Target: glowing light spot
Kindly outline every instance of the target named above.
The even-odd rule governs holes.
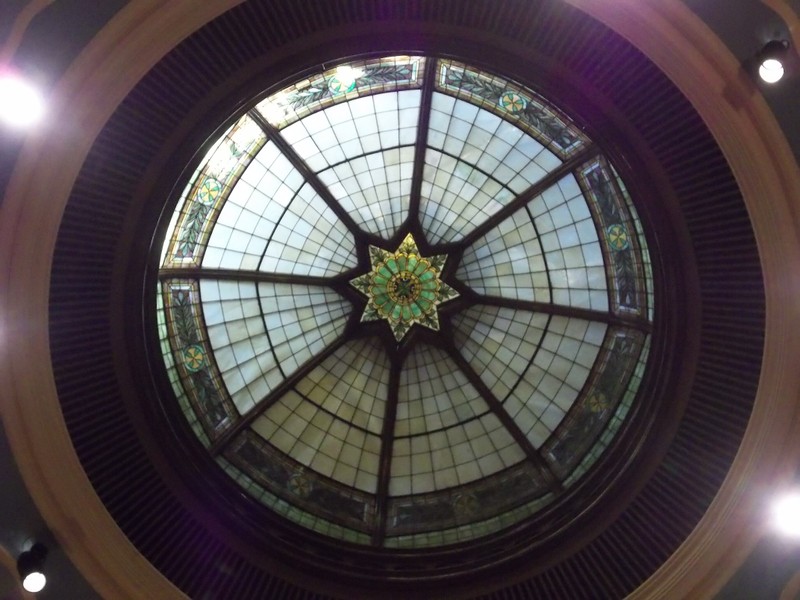
[[[41,119],[44,113],[44,101],[38,90],[22,78],[12,74],[0,75],[0,120],[14,127],[29,127]]]
[[[783,78],[785,71],[784,67],[780,60],[773,58],[769,58],[762,62],[759,68],[759,75],[764,82],[772,84],[778,82]]]
[[[44,589],[46,582],[46,578],[44,574],[40,572],[33,572],[26,576],[23,581],[23,586],[26,591],[33,593],[37,593]]]
[[[778,498],[772,505],[772,522],[775,528],[786,536],[791,537],[800,538],[800,492],[792,492]]]

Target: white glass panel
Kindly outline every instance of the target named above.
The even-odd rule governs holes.
[[[356,262],[355,248],[352,236],[344,225],[313,189],[310,185],[304,185],[280,217],[278,222],[271,235],[259,268],[262,271],[314,276],[330,276],[338,274],[355,266]]]
[[[285,376],[289,375],[333,341],[343,332],[346,321],[352,308],[349,302],[328,288],[313,286],[265,283],[260,283],[258,287],[266,330],[276,359]]]
[[[533,217],[547,264],[552,290],[552,303],[606,312],[608,308],[608,298],[606,273],[600,241],[588,207],[574,176],[569,174],[529,203],[528,207]]]
[[[361,156],[323,171],[319,175],[321,181],[326,185],[333,196],[360,227],[385,239],[391,238],[407,217],[409,205],[415,151],[413,146],[406,146]]]
[[[478,392],[470,383],[452,359],[442,350],[425,345],[415,347],[405,362],[400,377],[395,432],[396,436],[416,435],[446,428],[486,412],[488,408]]]
[[[560,423],[575,401],[587,380],[601,347],[607,326],[601,323],[572,318],[554,316],[531,365],[503,405],[534,446],[539,448]]]
[[[513,199],[514,194],[495,179],[476,169],[467,162],[462,161],[432,149],[427,149],[421,189],[420,220],[429,240],[433,243],[457,241],[491,216]]]
[[[313,171],[318,172],[346,160],[377,151],[415,143],[418,124],[421,92],[417,90],[404,90],[360,97],[347,103],[336,105],[308,116],[282,130],[282,135]]]
[[[333,416],[294,391],[286,394],[264,412],[253,424],[253,430],[277,448],[317,473],[337,480],[341,483],[372,493],[376,492],[380,452],[380,437],[357,428]]]
[[[383,347],[375,340],[358,340],[345,344],[297,384],[296,388],[298,392],[330,413],[357,427],[379,435],[382,430],[386,399],[388,394],[389,362]]]
[[[548,316],[544,314],[489,306],[477,306],[464,311],[454,318],[453,325],[456,335],[457,346],[470,364],[498,400],[503,401],[508,395],[528,368],[548,323]]]
[[[465,484],[490,475],[525,460],[526,456],[494,414],[488,413],[483,416],[438,432],[406,438],[396,438],[393,448],[392,471],[389,493],[393,496],[430,492]]]
[[[302,184],[304,179],[279,152],[273,143],[268,142],[253,159],[243,173],[222,208],[210,236],[203,261],[203,268],[256,269],[266,246],[267,240],[284,210]]]
[[[532,301],[550,302],[550,294],[547,270],[541,246],[538,241],[534,225],[527,210],[522,208],[479,239],[465,251],[457,273],[458,278],[480,294]]]

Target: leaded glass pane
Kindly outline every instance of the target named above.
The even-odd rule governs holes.
[[[305,185],[299,191],[291,203],[283,212],[267,244],[259,267],[260,271],[316,276],[330,276],[339,274],[355,266],[356,262],[355,249],[352,237],[344,225],[327,205],[322,202],[318,195],[310,185]]]
[[[630,389],[629,384],[637,369],[647,338],[643,332],[619,327],[609,329],[598,357],[595,362],[595,369],[583,395],[575,402],[568,415],[543,447],[542,452],[557,475],[563,478],[569,475],[595,441],[611,418],[617,406],[625,397]],[[634,384],[637,388],[639,379],[634,379]]]
[[[388,391],[389,365],[388,358],[382,346],[374,338],[347,343],[297,384],[295,390],[333,415],[357,427],[377,435],[381,434]]]
[[[393,496],[439,490],[467,484],[523,461],[527,456],[494,414],[488,413],[482,416],[433,433],[395,439],[393,447],[392,470],[389,493]]]
[[[425,523],[417,524],[413,519],[417,511],[427,515],[433,513],[439,521],[435,524],[441,527],[442,514],[450,522],[456,522],[454,506],[454,499],[446,505],[433,505],[437,510],[432,511],[422,502],[404,504],[402,499],[392,501],[391,532],[412,530],[414,525],[423,532],[389,536],[385,545],[390,548],[422,548],[439,546],[472,540],[498,531],[515,524],[546,506],[554,500],[553,494],[546,494],[521,506],[516,507],[484,520],[445,529],[437,529],[433,531],[424,531],[425,527],[433,527],[435,523]],[[483,507],[500,507],[510,498],[519,499],[515,493],[486,498],[477,495],[477,504]],[[528,492],[537,490],[536,485],[532,486],[519,477]],[[508,483],[504,481],[496,489],[509,490]],[[475,503],[461,501],[462,505],[469,506]]]
[[[535,225],[544,254],[550,282],[553,303],[604,312],[608,310],[608,297],[606,275],[602,249],[591,213],[574,176],[570,174],[532,200],[527,206]]]
[[[157,299],[157,311],[156,315],[158,326],[160,346],[169,381],[179,403],[181,411],[195,434],[205,447],[209,446],[210,442],[196,411],[190,400],[186,389],[182,384],[178,366],[175,360],[169,338],[171,329],[167,325],[164,303],[163,294],[158,294]]]
[[[295,284],[260,283],[258,287],[259,296],[263,309],[263,319],[275,359],[285,377],[337,339],[343,332],[351,307],[349,302],[328,288]]]
[[[489,409],[478,392],[447,353],[439,349],[426,345],[419,345],[413,349],[403,366],[400,377],[397,411],[395,425],[395,436],[399,437],[422,434],[443,429],[485,413]]]
[[[639,388],[649,354],[650,336],[646,336],[632,374],[624,394],[614,410],[613,400],[604,395],[598,395],[590,408],[597,412],[608,411],[609,416],[614,411],[598,441],[586,454],[578,467],[570,474],[565,483],[570,484],[576,481],[592,467],[610,444],[619,430],[632,406]]]
[[[627,211],[636,233],[636,243],[638,243],[640,255],[644,272],[644,280],[647,296],[647,319],[652,321],[654,313],[654,296],[652,263],[645,234],[639,217],[624,183],[611,164],[606,167],[613,173],[615,182],[620,192],[624,198]]]
[[[573,154],[588,143],[587,138],[568,118],[545,100],[532,91],[495,74],[490,74],[452,60],[440,60],[437,64],[437,89],[456,96],[501,115],[505,119],[528,132],[544,145],[563,158]]]
[[[198,284],[191,280],[168,280],[162,283],[162,316],[168,332],[169,345],[173,353],[173,361],[187,398],[207,436],[212,439],[221,436],[237,416],[236,410],[224,389],[206,331],[203,326]]]
[[[532,301],[550,302],[550,288],[546,262],[534,223],[527,209],[523,208],[504,220],[499,225],[477,240],[465,252],[460,264],[457,277],[479,294]]]
[[[469,164],[429,148],[426,153],[422,181],[420,209],[420,219],[431,243],[437,243],[458,241],[512,200],[513,193],[493,178],[478,170]]]
[[[255,107],[265,119],[280,130],[303,117],[321,109],[336,104],[345,104],[349,101],[368,94],[420,87],[426,61],[423,57],[395,56],[352,62],[315,74],[269,96]]]
[[[604,340],[607,327],[604,323],[591,322],[580,319],[554,316],[550,320],[547,330],[530,366],[504,402],[504,406],[534,447],[540,448],[562,422],[578,398],[586,383]]]
[[[579,179],[589,201],[589,206],[593,210],[598,229],[602,231],[607,264],[608,278],[611,285],[611,300],[613,311],[637,315],[646,314],[647,300],[646,272],[642,262],[641,251],[625,198],[605,160],[598,156],[584,165],[579,170]]]
[[[342,420],[295,391],[288,393],[267,409],[253,424],[253,430],[272,445],[315,472],[361,490],[374,493],[376,489],[381,445],[379,436]]]
[[[314,113],[283,130],[281,134],[297,153],[315,173],[345,161],[381,150],[414,144],[417,134],[421,93],[417,89],[366,96]]]
[[[456,343],[461,352],[495,397],[500,401],[504,400],[528,368],[536,353],[542,337],[547,328],[549,319],[547,315],[533,312],[487,306],[476,306],[463,311],[453,321]]]
[[[285,378],[341,334],[350,308],[348,302],[329,290],[302,286],[299,291],[293,285],[261,283],[258,287],[252,282],[205,280],[200,281],[199,290],[202,297],[202,318],[205,324],[209,345],[213,352],[213,361],[224,383],[224,396],[229,397],[240,414],[247,412],[270,393]]]
[[[344,527],[353,530],[369,531],[374,525],[375,501],[372,495],[340,484],[327,477],[310,478],[304,465],[294,460],[252,431],[245,431],[231,444],[225,455],[227,465],[238,471],[237,477],[256,484],[263,490],[260,494],[255,490],[247,489],[261,501],[275,505],[276,495],[302,509],[313,511],[313,515],[304,512],[287,515],[301,522],[322,517],[322,525]]]
[[[167,378],[190,429],[219,465],[247,494],[291,521],[319,533],[358,544],[414,549],[470,541],[516,525],[557,499],[559,491],[579,481],[613,444],[633,410],[649,352],[653,307],[653,272],[642,225],[620,176],[572,121],[538,94],[514,81],[450,60],[397,56],[371,58],[317,71],[253,104],[210,148],[184,186],[162,244],[156,322]]]
[[[433,94],[427,142],[430,147],[450,156],[457,158],[492,176],[515,193],[520,193],[563,162],[531,136],[508,121],[489,111],[465,101],[440,93]]]
[[[268,141],[244,170],[237,184],[231,191],[214,224],[202,265],[207,268],[256,269],[269,239],[286,206],[290,204],[297,191],[304,182],[301,175],[278,150],[274,143]]]
[[[360,227],[371,233],[377,234],[386,239],[392,237],[408,216],[413,165],[415,151],[412,145],[382,151],[374,152],[337,165],[318,174],[319,178],[326,185],[333,196]]]
[[[417,89],[364,96],[314,113],[283,130],[282,135],[312,170],[320,173],[320,178],[339,202],[363,229],[387,238],[392,236],[407,216],[414,155],[414,145],[417,135],[421,94]]]
[[[249,116],[245,115],[234,124],[206,155],[200,168],[182,194],[176,214],[171,223],[166,244],[166,252],[162,254],[162,265],[166,267],[195,266],[201,263],[206,244],[219,214],[229,195],[238,182],[240,176],[266,141],[264,133]]]

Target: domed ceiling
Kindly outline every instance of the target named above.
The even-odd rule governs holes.
[[[165,363],[185,417],[217,463],[251,495],[280,514],[311,529],[360,544],[414,548],[462,542],[504,529],[549,505],[589,469],[612,440],[635,399],[648,353],[652,308],[650,261],[638,217],[621,181],[598,148],[563,113],[529,88],[458,62],[401,55],[346,63],[308,76],[258,102],[213,143],[179,200],[160,255],[159,324]]]
[[[563,2],[292,2],[244,2],[190,34],[137,83],[106,122],[77,174],[58,229],[49,289],[49,346],[59,407],[75,452],[104,510],[152,568],[189,597],[403,597],[572,598],[623,597],[649,579],[690,534],[712,501],[736,454],[753,404],[763,349],[764,294],[758,252],[740,190],[718,145],[688,100],[648,59],[613,31]]]

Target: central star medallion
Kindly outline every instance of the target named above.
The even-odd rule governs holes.
[[[365,322],[383,319],[387,321],[397,341],[401,341],[414,323],[427,327],[435,331],[439,330],[438,306],[442,303],[455,298],[460,294],[441,279],[441,272],[447,258],[444,254],[427,257],[421,256],[413,236],[408,234],[395,252],[390,252],[374,246],[368,246],[372,268],[370,272],[351,280],[350,284],[368,299],[361,321]]]

